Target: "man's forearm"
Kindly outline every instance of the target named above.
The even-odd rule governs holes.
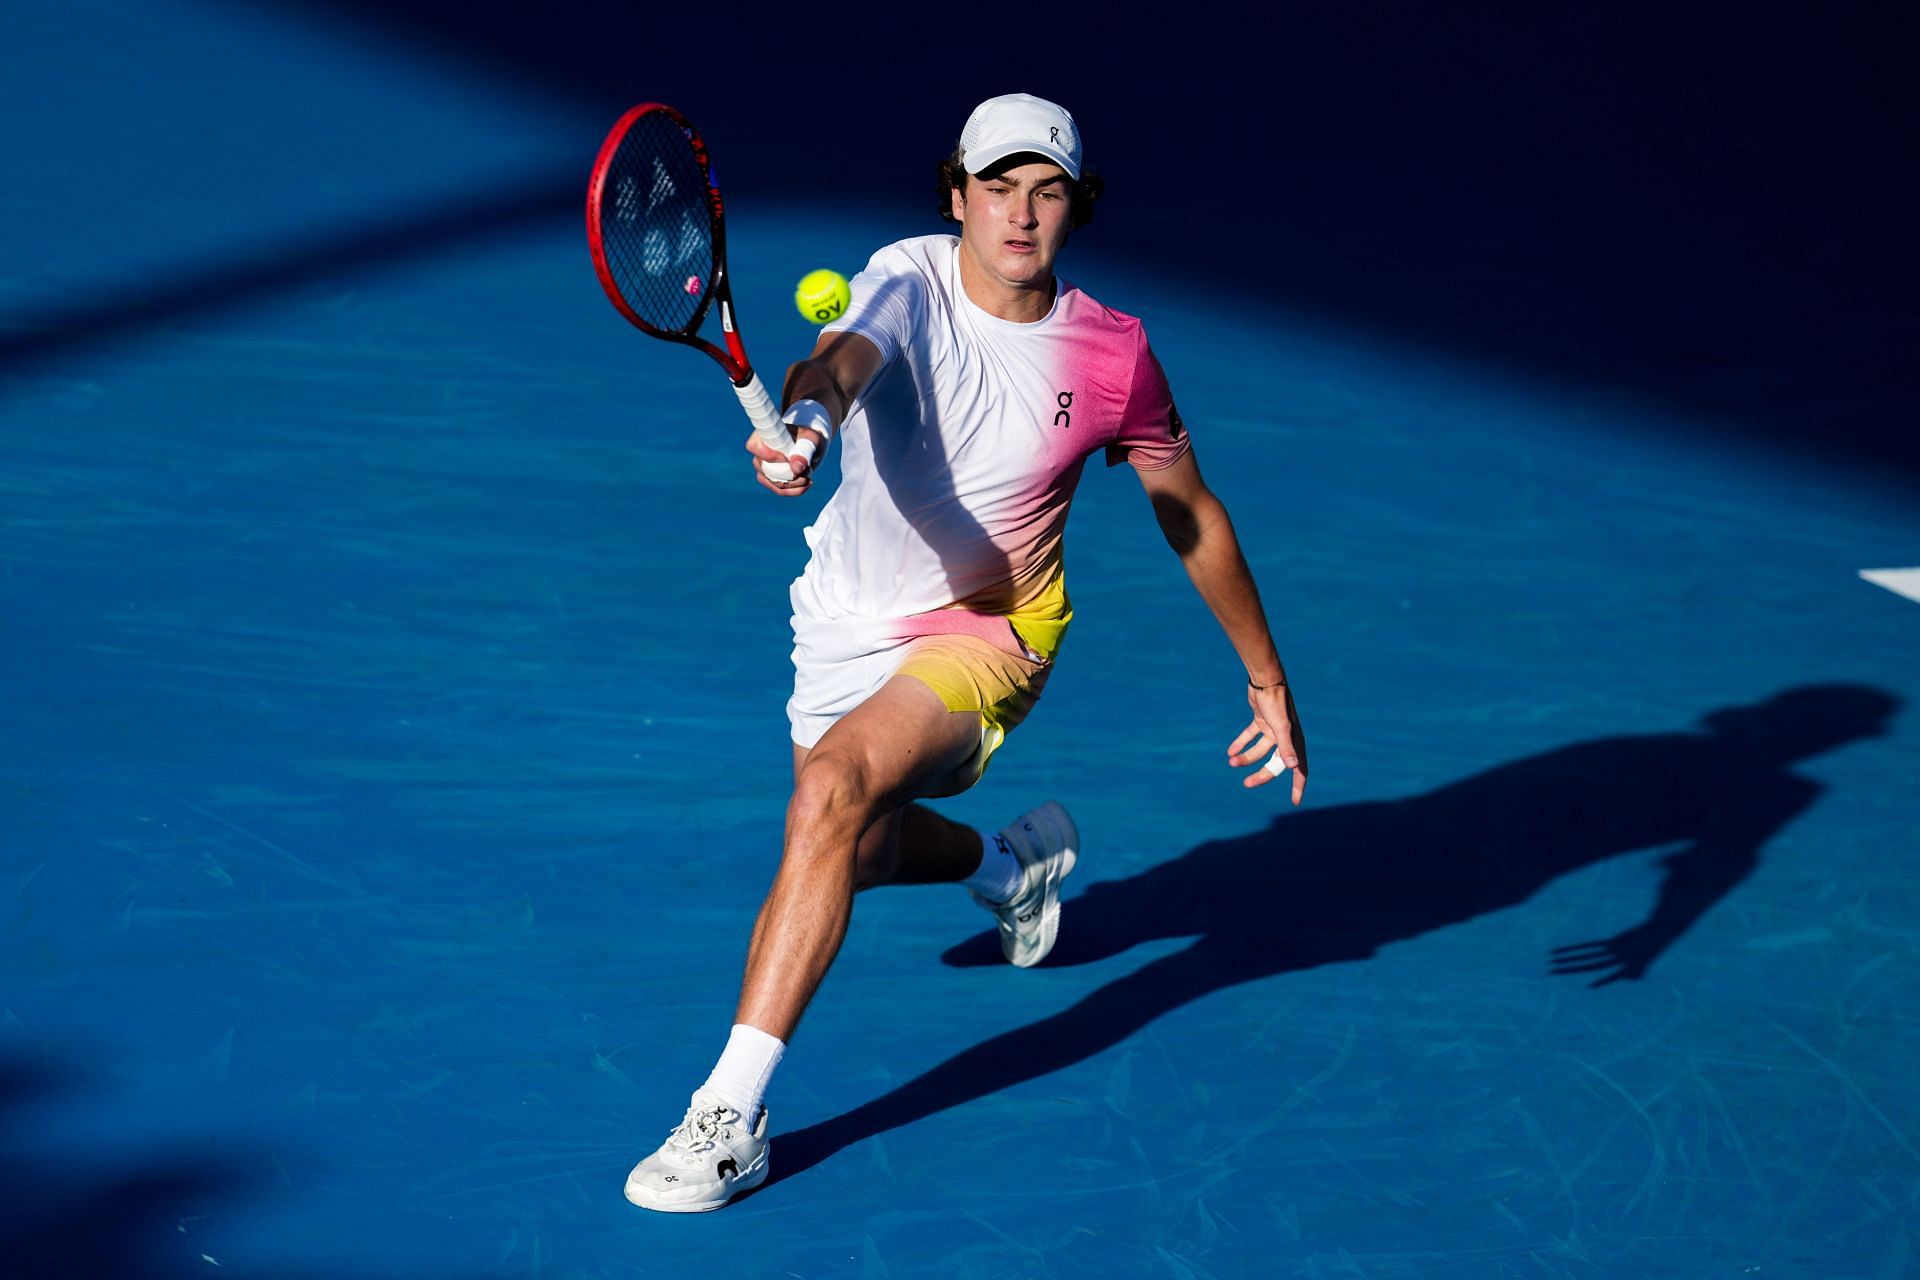
[[[829,365],[823,360],[809,359],[790,365],[783,390],[782,407],[789,406],[801,400],[814,400],[825,408],[836,427],[845,421],[850,398],[837,382]]]
[[[1248,671],[1252,683],[1269,686],[1284,679],[1284,673],[1253,578],[1224,505],[1210,494],[1186,507],[1180,538],[1168,529],[1169,541],[1173,543],[1192,582],[1215,616]]]

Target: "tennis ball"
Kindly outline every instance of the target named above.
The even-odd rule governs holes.
[[[807,320],[817,325],[825,325],[843,314],[850,302],[850,286],[844,277],[831,269],[819,269],[809,273],[800,280],[795,295],[796,306]]]

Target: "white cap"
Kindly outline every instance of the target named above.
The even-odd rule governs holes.
[[[971,174],[977,174],[1009,156],[1030,151],[1058,164],[1076,181],[1081,177],[1081,143],[1074,121],[1065,108],[1024,92],[994,97],[978,105],[968,119],[960,137],[964,168]]]

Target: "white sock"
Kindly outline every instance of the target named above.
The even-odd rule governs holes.
[[[1004,838],[1000,835],[980,832],[982,843],[982,857],[979,869],[964,881],[965,885],[990,902],[1004,903],[1012,899],[1025,882],[1024,869]]]
[[[743,1122],[750,1128],[755,1124],[769,1080],[784,1052],[785,1042],[754,1027],[744,1024],[734,1024],[728,1042],[704,1087],[717,1094],[743,1118]]]

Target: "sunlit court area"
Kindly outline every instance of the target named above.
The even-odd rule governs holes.
[[[414,0],[16,0],[0,36],[0,878],[0,1276],[120,1279],[580,1277],[1297,1280],[1896,1280],[1914,1274],[1920,1168],[1920,415],[1913,360],[1915,92],[1894,25],[1873,19],[1336,7],[1209,23],[1088,11],[900,18],[875,6],[767,18],[572,1],[545,8]],[[792,782],[790,589],[839,460],[830,450],[813,494],[782,501],[754,483],[741,408],[713,360],[642,334],[608,305],[582,219],[595,149],[628,106],[671,102],[711,145],[740,332],[772,389],[819,336],[793,297],[808,271],[859,272],[889,242],[944,233],[933,176],[976,101],[1020,89],[1070,106],[1106,191],[1060,255],[1060,276],[1145,324],[1208,483],[1233,515],[1311,744],[1308,790],[1243,786],[1226,748],[1248,719],[1247,671],[1170,550],[1132,468],[1089,458],[1064,543],[1074,622],[1039,702],[974,788],[932,807],[988,833],[1047,799],[1071,809],[1081,842],[1052,953],[1031,969],[1005,963],[991,917],[951,883],[861,892],[843,946],[767,1092],[771,1175],[716,1214],[650,1214],[621,1194],[727,1041],[751,929],[780,861]]]

